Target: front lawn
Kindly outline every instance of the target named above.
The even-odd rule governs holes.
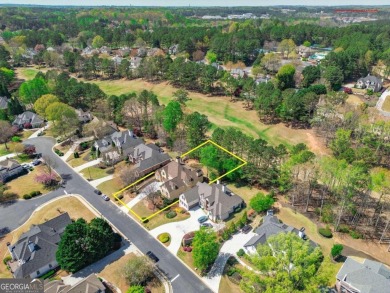
[[[161,212],[153,217],[146,222],[148,223],[142,223],[148,230],[152,230],[159,226],[169,223],[174,222],[182,221],[187,219],[191,216],[188,212],[182,213],[177,211],[177,215],[173,218],[167,218],[166,214],[170,211],[173,211],[179,207],[178,203],[168,209]],[[142,218],[145,217],[145,218],[159,211],[157,209],[153,211],[148,209],[144,203],[144,201],[141,201],[135,205],[132,209],[135,213]],[[129,211],[130,215],[139,220],[133,213]]]
[[[34,159],[29,156],[30,155],[24,154],[20,154],[12,158],[13,159],[15,160],[20,164],[28,162],[32,162]]]
[[[4,144],[1,144],[0,147],[0,156],[4,156],[10,154],[11,152],[9,143],[7,143],[8,149],[6,149]]]
[[[115,168],[111,167],[104,169],[102,169],[98,167],[92,166],[93,167],[88,167],[82,170],[81,173],[83,176],[85,178],[89,180],[94,180],[102,178],[113,174]]]
[[[197,270],[195,270],[194,261],[193,262],[192,252],[185,252],[182,247],[180,247],[177,253],[177,256],[188,266],[192,269],[192,271],[198,275],[199,275],[199,271]]]
[[[123,188],[123,185],[118,178],[113,178],[113,179],[106,181],[97,186],[97,190],[98,188],[100,191],[108,196],[110,196],[113,201],[114,199],[112,196],[112,194],[118,191],[122,188]]]
[[[67,160],[67,161],[71,167],[77,167],[82,165],[93,160],[90,155],[90,151],[89,149],[83,152],[79,152],[79,158],[74,158],[74,157],[72,154]]]
[[[44,187],[44,185],[35,181],[35,176],[43,172],[43,170],[44,166],[36,166],[33,171],[31,171],[27,174],[21,176],[6,183],[6,186],[10,187],[9,188],[8,192],[13,192],[17,194],[21,198],[24,194],[28,194],[32,192],[33,191],[39,191],[43,194],[44,194],[50,191]]]

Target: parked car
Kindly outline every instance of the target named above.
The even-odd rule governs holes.
[[[145,254],[153,261],[156,262],[160,261],[159,260],[159,259],[153,252],[149,251]]]
[[[208,218],[207,216],[200,216],[202,217],[198,218],[198,221],[200,224],[205,222],[209,219]]]
[[[103,194],[102,193],[100,190],[96,189],[94,191],[95,194],[99,195]]]
[[[200,224],[201,227],[212,228],[213,227],[211,223],[204,223]]]
[[[343,87],[343,89],[344,93],[351,94],[353,93],[351,88],[347,87]]]
[[[242,233],[246,234],[250,232],[249,231],[253,230],[252,229],[252,226],[248,225],[245,226],[241,229]]]
[[[107,195],[103,194],[102,197],[105,201],[109,201],[110,199]]]
[[[38,159],[37,159],[33,161],[32,164],[34,166],[36,166],[40,164],[42,162]]]

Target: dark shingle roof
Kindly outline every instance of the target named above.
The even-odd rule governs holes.
[[[37,271],[41,268],[55,261],[56,259],[56,253],[61,234],[62,234],[66,226],[72,222],[67,212],[59,216],[39,225],[34,226],[28,231],[21,235],[18,241],[13,245],[8,248],[12,254],[21,264],[15,271],[14,274],[15,278],[25,278]]]
[[[373,261],[366,259],[361,263],[349,257],[348,257],[339,271],[336,278],[349,284],[360,291],[360,293],[382,293],[390,291],[390,269],[383,264],[379,262]]]
[[[8,102],[10,100],[6,97],[2,96],[1,98],[0,96],[0,109],[7,109],[8,107]]]
[[[142,172],[152,167],[162,164],[166,163],[170,160],[170,156],[167,154],[160,152],[160,148],[153,144],[140,144],[134,148],[134,153],[133,157],[135,158],[139,158],[139,160],[137,164],[136,165],[139,172]]]
[[[45,293],[97,293],[105,291],[105,287],[95,274],[92,274],[87,277],[81,280],[72,286],[68,285],[64,285],[63,281],[59,281],[57,280],[49,282],[45,284]]]
[[[13,125],[22,125],[26,123],[37,124],[43,123],[45,121],[38,115],[30,111],[25,111],[25,112],[17,116],[13,122]]]

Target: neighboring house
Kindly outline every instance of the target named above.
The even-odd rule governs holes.
[[[230,191],[226,186],[219,183],[210,185],[199,181],[193,188],[185,192],[179,196],[179,206],[187,210],[189,210],[197,206],[201,207],[212,221],[223,221],[229,218],[236,211],[244,206],[244,202],[242,198]]]
[[[13,269],[13,276],[16,278],[36,278],[59,266],[56,259],[56,253],[62,234],[67,226],[72,222],[67,212],[42,224],[32,226],[29,231],[23,233],[15,244],[7,246],[13,259],[16,264],[16,269]]]
[[[125,47],[118,49],[116,52],[118,56],[123,58],[124,57],[128,56],[129,55],[131,51],[130,48],[126,47]]]
[[[255,80],[256,85],[257,84],[264,83],[268,83],[271,79],[272,78],[268,75],[262,77],[260,77]]]
[[[390,269],[382,263],[366,259],[362,259],[359,261],[348,257],[337,274],[336,279],[336,288],[339,293],[379,293],[390,292]]]
[[[12,124],[12,125],[16,126],[20,129],[24,129],[27,125],[31,125],[31,128],[37,128],[41,127],[44,123],[44,119],[42,118],[38,115],[37,114],[30,111],[26,111],[21,114],[17,115],[15,119]]]
[[[271,209],[263,219],[263,223],[257,228],[253,231],[256,235],[251,238],[248,242],[244,244],[244,248],[248,254],[252,254],[257,252],[257,247],[262,244],[266,243],[267,240],[270,236],[279,234],[280,233],[287,233],[291,232],[296,234],[303,239],[307,239],[303,227],[299,230],[295,228],[282,223],[279,220],[276,216],[274,216]],[[311,245],[316,248],[317,244],[310,240],[309,239]]]
[[[123,58],[119,56],[115,56],[111,58],[114,63],[116,66],[120,65],[123,59]]]
[[[1,97],[0,98],[0,108],[1,110],[8,109],[8,105],[9,99],[7,97],[3,96]]]
[[[162,195],[169,199],[174,199],[179,198],[180,194],[193,187],[199,182],[203,182],[203,174],[202,170],[194,170],[186,166],[182,161],[180,157],[177,157],[175,161],[172,161],[162,168],[156,171],[155,176],[158,181],[162,182],[160,188]]]
[[[85,123],[86,123],[92,120],[93,117],[92,116],[90,112],[88,111],[83,111],[80,107],[79,109],[75,109],[75,111],[77,115],[79,121]]]
[[[131,57],[130,60],[130,67],[131,69],[135,69],[139,67],[141,63],[143,58],[139,57]]]
[[[93,128],[93,134],[96,138],[100,138],[111,135],[116,132],[119,132],[119,128],[118,127],[113,121],[108,121],[100,120],[95,117],[96,121],[97,121]]]
[[[44,288],[44,293],[105,293],[105,287],[103,284],[95,274],[92,274],[87,277],[82,279],[76,283],[72,285],[65,285],[62,280],[55,280],[45,283]]]
[[[215,62],[214,62],[210,65],[214,67],[219,71],[221,71],[225,69],[219,64]]]
[[[112,50],[108,47],[106,46],[102,46],[99,50],[101,54],[109,54],[107,55],[111,54]]]
[[[99,152],[103,160],[107,164],[113,164],[122,160],[131,154],[136,146],[143,144],[143,140],[135,136],[132,131],[128,130],[123,131],[118,131],[111,134],[99,140],[95,141],[94,146],[96,149],[98,156]]]
[[[381,79],[372,75],[368,74],[365,78],[361,78],[357,81],[356,86],[357,88],[364,89],[370,89],[374,91],[374,92],[378,92],[382,89],[383,83]]]
[[[230,72],[231,75],[235,78],[244,78],[248,77],[247,72],[241,69],[232,69]]]
[[[15,160],[11,159],[7,159],[5,160],[0,162],[0,182],[4,183],[25,173],[25,169]]]
[[[308,47],[301,45],[297,47],[297,51],[300,57],[304,58],[308,58],[310,56],[315,52],[311,47]]]
[[[129,153],[129,161],[136,165],[136,171],[138,176],[143,176],[162,167],[170,162],[171,159],[168,154],[163,153],[163,151],[157,146],[153,144],[148,144],[146,145],[142,143],[134,147],[133,151]]]
[[[179,45],[177,44],[172,45],[170,48],[169,46],[168,53],[170,55],[176,55],[179,51]]]
[[[148,57],[165,56],[165,54],[163,50],[159,48],[151,48],[147,50],[147,55]]]

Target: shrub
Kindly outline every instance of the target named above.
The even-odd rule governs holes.
[[[171,211],[167,213],[166,216],[168,219],[171,219],[177,216],[177,213],[175,211]]]
[[[149,222],[148,218],[147,220],[146,217],[142,217],[142,223],[146,224],[147,223]]]
[[[33,197],[29,194],[24,194],[23,197],[25,200],[31,199]]]
[[[160,242],[165,243],[169,241],[170,239],[170,234],[168,233],[163,233],[159,235],[158,235],[157,239],[158,238]]]
[[[192,252],[192,247],[188,247],[187,250],[187,252]]]
[[[23,140],[18,136],[13,136],[11,139],[12,142],[20,142]]]
[[[74,154],[74,158],[79,158],[79,153],[78,152],[74,152],[73,156]]]
[[[79,149],[82,150],[86,150],[88,147],[88,143],[86,142],[82,142],[81,144],[80,142]]]
[[[32,191],[30,194],[31,197],[35,197],[41,195],[42,194],[41,191]]]
[[[340,225],[337,232],[344,233],[349,233],[349,231],[350,231],[348,226],[346,225]]]
[[[237,252],[237,256],[241,257],[245,255],[245,251],[242,249],[241,249]]]
[[[145,291],[144,287],[139,285],[135,285],[130,287],[129,288],[126,293],[144,293]]]
[[[268,210],[273,204],[274,202],[272,195],[264,195],[263,193],[259,192],[250,200],[250,207],[257,212],[260,212]]]
[[[330,229],[328,227],[326,228],[321,228],[318,230],[319,234],[327,238],[332,238],[333,235]]]
[[[96,152],[96,148],[93,144],[91,147],[91,152]]]
[[[364,237],[362,233],[355,231],[351,230],[350,232],[349,230],[349,235],[354,239],[363,239]]]
[[[343,249],[343,245],[339,244],[334,244],[331,250],[331,254],[333,258],[334,259],[341,255]]]
[[[7,265],[7,261],[8,262],[12,260],[12,257],[10,256],[8,256],[4,258],[3,261],[4,265]]]
[[[50,271],[41,276],[40,279],[47,279],[51,277],[55,274],[55,271],[54,270],[50,270]]]

